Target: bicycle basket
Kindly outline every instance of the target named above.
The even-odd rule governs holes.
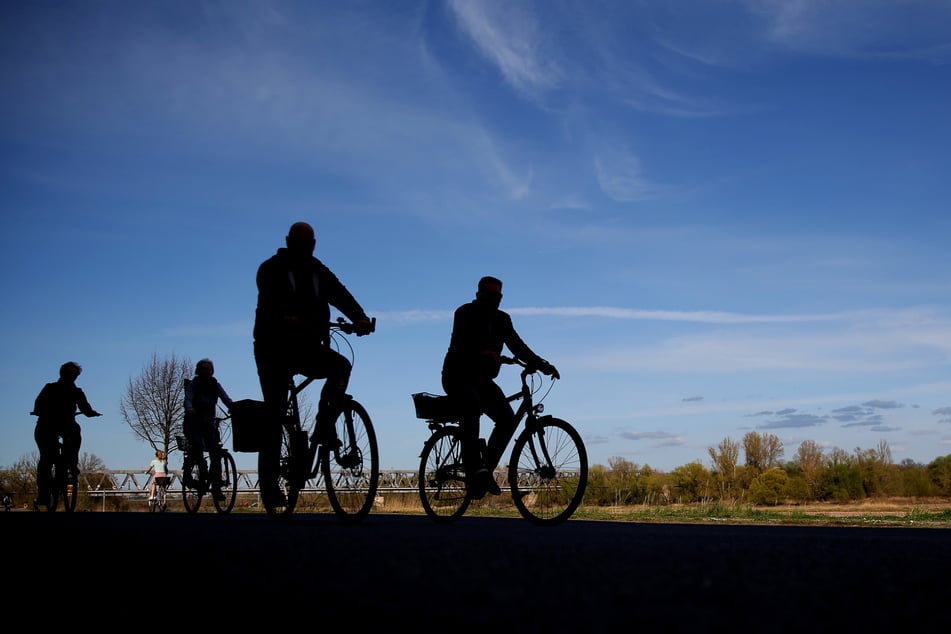
[[[254,453],[260,450],[260,430],[265,423],[267,410],[265,402],[248,399],[233,402],[229,410],[231,414],[231,426],[233,450],[237,452],[247,452]]]
[[[428,420],[450,420],[455,416],[448,396],[434,394],[426,392],[421,392],[412,394],[417,419],[418,418]]]
[[[184,436],[176,436],[175,438],[178,450],[184,452],[188,452],[189,448],[187,440]]]

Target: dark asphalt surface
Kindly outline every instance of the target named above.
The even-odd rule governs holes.
[[[451,632],[599,631],[609,627],[632,631],[696,632],[702,629],[786,631],[928,631],[951,624],[951,529],[895,528],[789,527],[596,522],[573,520],[553,528],[538,528],[520,519],[464,517],[451,526],[438,526],[424,516],[371,514],[361,525],[344,525],[332,515],[297,515],[283,521],[256,514],[28,513],[0,513],[0,530],[4,544],[7,605],[28,605],[36,601],[36,589],[65,583],[76,593],[78,611],[50,605],[46,621],[76,624],[83,618],[127,628],[134,617],[140,630],[152,630],[144,613],[153,580],[167,578],[165,625],[189,623],[200,630],[215,625],[257,629],[259,620],[312,630]]]

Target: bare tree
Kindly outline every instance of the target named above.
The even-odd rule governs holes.
[[[713,463],[713,470],[718,482],[720,498],[725,500],[733,497],[737,478],[737,469],[739,450],[737,442],[728,437],[720,442],[717,448],[709,447],[708,451]]]
[[[154,449],[162,449],[169,456],[173,450],[171,442],[174,437],[181,434],[181,422],[184,416],[183,405],[183,391],[184,379],[189,378],[192,364],[189,358],[178,359],[174,353],[169,357],[160,360],[154,352],[150,362],[144,366],[140,375],[134,379],[130,378],[126,392],[120,404],[120,414],[136,436],[146,441]]]

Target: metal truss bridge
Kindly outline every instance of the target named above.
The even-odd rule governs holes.
[[[134,498],[147,496],[153,476],[140,471],[124,470],[106,470],[101,472],[79,473],[80,486],[86,489],[90,496],[97,498],[117,497]],[[418,475],[416,470],[380,470],[377,494],[394,493],[414,493],[418,491],[417,482]],[[238,470],[238,493],[258,495],[259,491],[257,470]],[[302,491],[324,491],[322,476],[309,480]],[[169,474],[171,481],[169,485],[170,489],[181,488],[182,470],[170,470]],[[501,488],[508,489],[503,470],[497,470],[495,476]]]

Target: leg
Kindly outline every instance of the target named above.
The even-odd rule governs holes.
[[[467,481],[468,494],[473,499],[481,499],[487,492],[498,495],[501,491],[492,474],[494,465],[486,462],[484,445],[480,437],[480,415],[486,411],[486,393],[492,395],[491,388],[497,386],[490,380],[477,383],[451,381],[444,377],[443,386],[447,393],[454,400],[456,409],[461,412],[459,423],[462,455]]]
[[[482,390],[484,410],[486,414],[495,424],[487,442],[485,460],[486,466],[491,472],[497,467],[508,444],[512,438],[517,427],[517,423],[514,412],[504,393],[496,383],[492,382]]]
[[[62,434],[63,440],[63,448],[68,468],[73,475],[79,475],[79,455],[81,444],[81,427],[74,419],[66,424]]]
[[[266,353],[256,343],[255,348],[255,359],[264,402],[267,411],[266,420],[261,422],[258,464],[259,485],[263,496],[268,495],[277,498],[281,495],[278,483],[283,432],[283,421],[287,413],[288,392],[290,376],[288,366],[281,357]]]
[[[321,392],[318,405],[317,426],[318,438],[323,442],[329,442],[334,440],[332,424],[333,418],[337,413],[341,399],[346,393],[352,369],[350,361],[345,357],[334,350],[325,346],[321,346],[309,355],[308,361],[302,368],[301,373],[309,377],[325,380]]]
[[[453,400],[453,408],[461,413],[459,421],[459,435],[461,446],[461,457],[467,475],[471,475],[483,466],[479,436],[480,430],[480,418],[482,410],[479,392],[473,384],[460,381],[452,381],[443,376],[443,387],[447,394]]]
[[[58,452],[58,442],[55,430],[51,430],[46,426],[42,426],[38,424],[33,435],[39,451],[39,458],[37,464],[37,503],[48,507],[51,482],[52,468]]]

